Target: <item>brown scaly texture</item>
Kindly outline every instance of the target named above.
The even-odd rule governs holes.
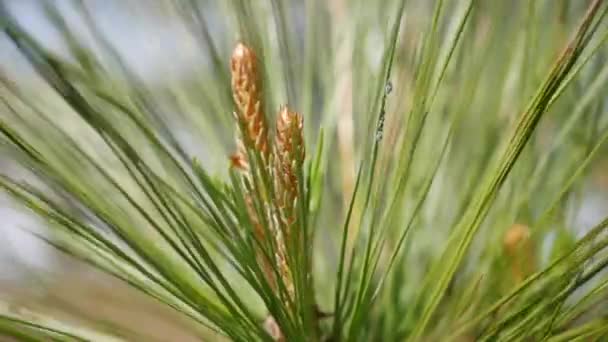
[[[297,170],[302,167],[302,163],[305,155],[305,150],[303,144],[303,123],[302,116],[284,106],[281,109],[277,118],[275,144],[275,156],[274,169],[277,185],[277,199],[282,216],[281,220],[288,225],[292,224],[295,220],[295,202],[298,197],[299,187],[297,174]]]
[[[231,59],[231,65],[232,86],[233,96],[237,110],[235,114],[237,119],[245,130],[242,134],[246,146],[256,148],[266,159],[269,153],[268,142],[268,128],[265,116],[263,110],[263,105],[261,87],[261,79],[258,68],[256,55],[251,48],[239,42],[233,52]],[[239,148],[238,152],[244,159],[244,148]]]
[[[242,43],[238,43],[233,52],[230,65],[231,69],[231,81],[234,101],[236,108],[234,115],[239,124],[242,128],[240,136],[236,137],[237,151],[230,158],[231,167],[243,172],[244,176],[252,183],[254,175],[250,169],[247,157],[247,147],[255,149],[263,156],[264,160],[268,160],[269,156],[267,125],[263,109],[261,82],[257,65],[257,57],[251,48]],[[254,228],[254,233],[257,239],[262,242],[266,240],[266,233],[254,205],[252,194],[247,194],[245,199],[248,215]],[[270,260],[260,251],[257,255],[257,259],[265,274],[266,279],[275,290],[276,286]]]
[[[297,215],[296,204],[299,198],[298,169],[302,168],[302,163],[304,159],[303,132],[302,133],[303,121],[301,115],[288,109],[285,105],[280,111],[277,117],[273,170],[275,181],[275,199],[277,203],[278,220],[282,229],[277,235],[277,243],[279,249],[277,257],[282,279],[292,299],[294,298],[294,287],[287,259],[286,243],[292,239],[293,230]]]

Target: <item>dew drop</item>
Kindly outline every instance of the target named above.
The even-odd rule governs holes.
[[[390,80],[386,83],[385,90],[385,94],[388,95],[392,92],[393,88],[392,82]]]

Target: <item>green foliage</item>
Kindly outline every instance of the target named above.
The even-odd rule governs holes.
[[[608,83],[606,1],[403,1],[190,1],[164,3],[167,16],[184,24],[201,49],[202,63],[191,75],[159,85],[148,84],[130,68],[109,37],[105,37],[83,1],[72,4],[87,25],[99,51],[93,51],[52,5],[44,7],[73,58],[60,58],[44,47],[0,4],[2,30],[45,83],[45,98],[9,77],[1,77],[0,151],[21,166],[25,176],[1,174],[0,188],[41,219],[49,234],[31,232],[66,254],[113,276],[188,318],[201,339],[274,340],[266,324],[271,318],[287,341],[490,341],[533,340],[544,341],[601,340],[608,335],[607,312],[596,307],[607,299],[608,217],[577,239],[572,215],[593,180],[591,170],[607,157],[608,124],[604,94]],[[276,239],[262,239],[255,233],[257,217],[266,237],[277,235],[274,175],[259,152],[247,146],[250,178],[227,166],[234,130],[247,128],[231,119],[235,107],[230,92],[230,50],[240,40],[254,48],[263,71],[265,112],[272,116],[283,103],[303,114],[307,158],[298,171],[298,212],[292,228],[299,233],[285,242],[291,279],[284,281],[281,266],[271,262],[271,280],[259,258],[273,259],[283,248]],[[26,340],[56,339],[73,340],[107,339],[89,329],[24,316],[4,308],[0,313],[0,333]],[[516,224],[526,228],[513,249],[506,237]],[[212,27],[209,14],[226,19]],[[197,145],[186,144],[185,135]]]

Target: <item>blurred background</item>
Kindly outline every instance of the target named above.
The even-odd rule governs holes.
[[[209,91],[209,75],[218,71],[212,55],[200,44],[201,36],[185,19],[189,11],[170,1],[104,0],[83,1],[81,6],[70,0],[5,0],[6,8],[36,39],[58,57],[77,63],[82,63],[65,40],[62,25],[78,38],[80,42],[103,60],[112,61],[111,55],[96,36],[100,33],[120,55],[125,67],[133,72],[163,108],[165,120],[189,155],[202,159],[212,174],[225,177],[228,164],[226,158],[234,147],[230,113],[206,113],[201,109],[197,92]],[[121,283],[57,252],[30,232],[45,233],[44,224],[0,192],[0,296],[19,307],[42,308],[54,315],[68,315],[75,322],[93,320],[113,331],[130,328],[124,335],[134,334],[150,341],[195,341],[195,336],[188,333],[191,327],[171,312]],[[325,16],[327,22],[345,22],[345,32],[336,31],[327,44],[333,51],[313,51],[335,61],[335,67],[349,69],[349,54],[356,48],[372,74],[381,61],[386,28],[383,27],[382,6],[370,0],[367,29],[360,35],[355,34],[353,23],[361,18],[344,13],[347,1],[333,0],[320,13],[312,13],[304,1],[292,1],[290,7],[295,50],[300,51],[309,31],[307,15]],[[18,84],[24,93],[35,94],[37,103],[43,104],[56,123],[82,140],[91,151],[96,151],[96,144],[82,124],[65,112],[65,105],[39,77],[10,40],[3,33],[0,37],[0,76]],[[353,88],[364,78],[340,77],[338,72],[330,80],[314,79],[311,84],[320,83],[320,88],[311,87],[311,108],[322,109],[317,116],[309,115],[307,136],[313,137],[324,122],[332,129],[341,126],[340,110],[352,112],[354,138],[362,137],[368,118],[363,117],[355,100],[352,105],[340,104],[353,95]],[[573,236],[579,236],[608,214],[608,157],[605,146],[585,179],[580,183],[574,200],[566,206],[568,229]],[[227,10],[221,1],[199,1],[197,5],[209,31],[204,34],[212,37],[225,66],[231,49],[238,37],[228,26]],[[409,1],[401,53],[403,59],[416,51],[416,28],[429,21],[431,7],[424,0]],[[328,190],[328,202],[336,202],[339,210],[343,210],[343,190],[348,189],[349,172],[331,169]],[[11,155],[0,150],[0,168],[3,173],[36,182],[30,172],[15,163]],[[392,109],[410,100],[403,85],[408,83],[407,70],[393,80],[397,90]],[[475,109],[475,113],[465,122],[462,135],[486,129],[482,109]],[[509,0],[499,6],[505,22],[517,22],[522,1],[510,9]],[[448,171],[442,177],[448,180],[443,191],[456,188],[463,179],[455,172],[452,179]],[[418,248],[434,244],[444,236],[421,232],[426,242]],[[555,55],[553,51],[538,57],[538,70],[542,70]],[[454,150],[466,151],[474,139],[456,139]],[[219,118],[215,127],[209,127],[199,116],[208,114]],[[120,79],[122,70],[110,61],[106,70]],[[556,121],[545,123],[546,140],[551,140]],[[576,18],[581,9],[575,4],[568,7],[568,18]],[[556,235],[549,234],[543,242],[548,255]],[[485,42],[483,35],[483,20],[479,20],[476,39]],[[455,83],[443,96],[459,96]],[[600,99],[604,106],[598,122],[606,123],[606,102]],[[353,141],[355,158],[364,146],[358,141]],[[510,120],[505,120],[492,129],[505,130]],[[517,44],[504,41],[501,45],[506,50]],[[195,114],[187,117],[180,111],[185,108]],[[551,36],[557,31],[553,26],[547,26]],[[543,143],[541,136],[537,143],[541,154]],[[485,89],[490,89],[493,81],[488,78]],[[436,192],[434,204],[444,196]],[[445,208],[435,210],[451,211],[449,201]],[[337,131],[334,138],[339,142],[341,133]],[[502,78],[515,77],[505,72]],[[357,8],[357,13],[365,13],[365,9]],[[542,71],[534,73],[538,81]],[[104,150],[97,151],[102,159]],[[540,30],[540,40],[546,34]],[[513,111],[512,107],[501,112]]]

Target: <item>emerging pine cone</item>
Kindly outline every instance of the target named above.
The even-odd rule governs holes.
[[[287,250],[293,234],[299,233],[294,231],[297,214],[297,204],[300,200],[299,193],[298,173],[302,166],[305,152],[303,142],[303,123],[302,116],[284,106],[280,111],[277,118],[274,157],[274,164],[275,188],[279,223],[283,229],[277,233],[277,244],[280,248],[277,256],[282,278],[287,287],[289,294],[293,299],[294,289],[291,274],[287,260]],[[300,243],[298,235],[296,243]]]
[[[255,53],[251,48],[242,43],[238,43],[233,52],[231,59],[231,69],[233,97],[237,111],[233,114],[242,129],[236,139],[237,151],[230,158],[231,167],[243,172],[243,176],[247,178],[249,182],[253,182],[254,172],[250,169],[247,154],[247,148],[251,148],[260,152],[264,159],[268,160],[269,154],[266,119],[263,110],[263,105],[261,91],[261,81],[258,73],[257,60]],[[267,239],[262,222],[255,208],[254,201],[263,199],[250,192],[245,199],[248,215],[253,226],[255,236],[259,241],[263,242]],[[272,287],[276,288],[276,283],[273,275],[272,264],[275,262],[259,252],[256,257],[264,273],[267,280]]]
[[[529,275],[534,272],[534,247],[531,238],[531,233],[528,226],[521,224],[515,224],[506,231],[503,241],[503,246],[510,263],[511,271],[516,283],[520,283]]]
[[[295,209],[298,198],[299,187],[298,180],[298,171],[302,166],[305,154],[305,150],[303,142],[303,121],[302,116],[284,106],[281,109],[277,118],[276,128],[274,169],[276,182],[276,196],[283,223],[290,226],[295,220]]]
[[[260,152],[264,157],[268,157],[268,132],[266,120],[263,110],[263,105],[261,87],[261,78],[258,71],[256,55],[252,49],[242,43],[238,43],[233,52],[231,59],[231,66],[232,86],[233,96],[237,110],[235,115],[240,124],[245,130],[242,134],[246,146],[254,148]]]

